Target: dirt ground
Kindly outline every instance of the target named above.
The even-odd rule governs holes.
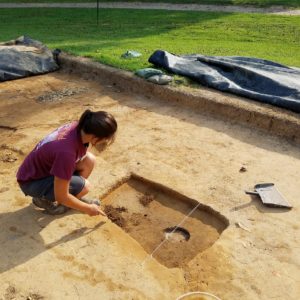
[[[300,150],[298,146],[258,130],[200,114],[175,103],[161,101],[131,94],[125,94],[112,85],[104,85],[58,72],[46,75],[2,83],[0,87],[0,255],[0,299],[174,299],[186,292],[199,290],[212,293],[224,300],[242,299],[247,300],[291,299],[298,300],[300,296],[300,257],[299,246],[300,230],[299,207]],[[117,184],[133,173],[171,188],[176,191],[209,206],[229,220],[229,225],[220,235],[211,246],[195,255],[178,268],[170,268],[156,260],[149,258],[148,251],[134,236],[105,217],[91,217],[75,212],[70,212],[66,215],[55,217],[44,214],[32,206],[31,199],[22,194],[15,181],[15,173],[23,158],[41,138],[61,124],[76,119],[86,108],[109,111],[116,117],[120,129],[115,143],[102,153],[97,155],[97,166],[90,179],[93,185],[91,196],[103,198],[103,205],[108,204]],[[244,190],[262,182],[274,182],[278,188],[294,208],[290,210],[267,208],[262,205],[255,196],[245,195]],[[125,199],[120,207],[130,208],[130,199]],[[151,207],[156,203],[149,201],[144,208]]]

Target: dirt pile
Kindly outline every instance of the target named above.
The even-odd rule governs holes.
[[[139,202],[145,207],[146,207],[154,200],[154,196],[148,193],[144,194],[146,195],[142,195],[139,199]]]
[[[111,205],[106,205],[104,209],[104,211],[109,219],[114,223],[121,227],[122,228],[124,228],[126,224],[125,220],[120,213],[125,212],[128,210],[124,207],[114,207]]]

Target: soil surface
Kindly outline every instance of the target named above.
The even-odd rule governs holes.
[[[221,5],[210,5],[188,4],[155,3],[135,2],[132,3],[128,2],[99,2],[99,8],[113,8],[136,9],[158,9],[167,10],[190,11],[206,11],[225,12],[248,13],[262,13],[267,14],[290,15],[300,15],[300,9],[291,9],[281,6],[273,6],[266,8],[260,8],[252,6],[243,6]],[[96,8],[96,3],[26,3],[0,3],[0,8],[15,8],[38,7],[50,7],[73,8]]]
[[[300,258],[299,247],[300,231],[299,204],[300,148],[283,139],[269,135],[261,131],[194,111],[179,104],[122,92],[111,84],[107,85],[60,72],[1,83],[0,94],[0,265],[0,299],[25,299],[30,295],[36,295],[42,299],[79,299],[94,300],[97,294],[102,299],[175,299],[185,292],[201,290],[212,293],[224,300],[283,299],[298,300],[300,293]],[[128,212],[120,212],[125,216],[130,211],[128,222],[132,231],[127,232],[103,216],[92,217],[72,211],[60,216],[50,216],[33,207],[30,197],[24,197],[15,180],[15,174],[21,162],[41,138],[62,124],[77,119],[86,108],[94,110],[105,110],[113,114],[118,121],[119,129],[116,141],[102,153],[97,153],[97,166],[90,178],[92,185],[90,197],[104,199],[103,205],[111,205],[108,198],[127,185],[120,185],[132,172],[140,176],[161,184],[213,208],[228,219],[230,224],[210,247],[193,255],[184,265],[177,268],[168,267],[156,259],[148,259],[150,250],[136,237],[133,228],[146,225],[146,220],[154,217],[154,210],[165,211],[166,221],[170,211],[181,216],[180,208],[174,209],[178,202],[165,199],[165,203],[172,202],[172,206],[164,205],[159,196],[145,207],[137,200],[138,210],[132,211],[127,191],[136,191],[137,187],[127,187],[122,202],[112,206],[128,208]],[[246,195],[244,191],[261,182],[273,182],[287,200],[295,207],[291,210],[264,207],[256,196]],[[85,91],[64,97],[58,101],[36,101],[41,95],[84,87]],[[242,167],[246,168],[247,172],[239,172]]]

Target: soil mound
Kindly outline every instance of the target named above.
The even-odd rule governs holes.
[[[125,220],[120,213],[125,212],[128,210],[124,207],[114,207],[111,205],[106,205],[104,209],[104,210],[108,217],[112,222],[116,224],[122,228],[124,228],[126,224]]]

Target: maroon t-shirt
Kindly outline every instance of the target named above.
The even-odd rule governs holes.
[[[66,180],[70,180],[75,170],[75,164],[86,154],[87,148],[82,142],[80,134],[77,130],[78,122],[71,122],[73,123],[66,124],[60,127],[48,135],[41,141],[37,144],[30,154],[24,160],[17,173],[17,180],[21,183],[39,179],[50,176],[55,176]]]

